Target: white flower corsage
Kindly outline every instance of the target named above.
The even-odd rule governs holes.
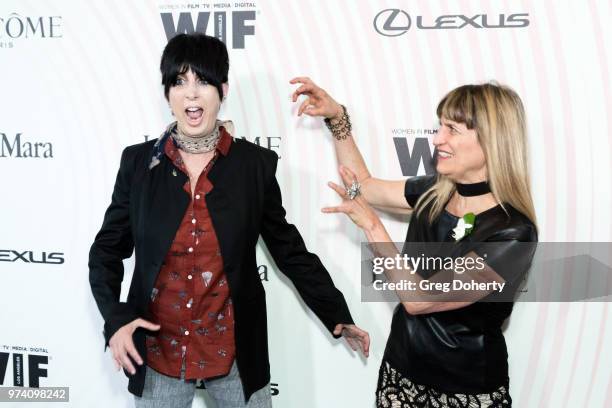
[[[453,228],[453,232],[452,236],[457,242],[467,235],[472,232],[474,226],[475,220],[475,214],[470,212],[466,214],[458,220],[457,225]]]

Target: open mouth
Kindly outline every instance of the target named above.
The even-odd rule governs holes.
[[[199,107],[191,107],[185,109],[185,112],[187,116],[189,125],[194,126],[196,126],[200,124],[202,120],[203,116],[203,109]]]
[[[453,156],[452,154],[445,151],[438,150],[437,153],[438,158],[441,159],[447,159]]]

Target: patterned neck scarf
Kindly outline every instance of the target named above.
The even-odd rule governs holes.
[[[186,152],[196,154],[205,153],[214,150],[218,142],[220,136],[219,127],[221,121],[217,120],[214,128],[210,133],[195,137],[186,135],[178,127],[176,127],[172,136],[180,149]]]
[[[160,163],[161,158],[164,154],[164,147],[167,140],[171,137],[178,147],[186,151],[191,153],[191,151],[184,149],[181,145],[181,141],[177,140],[177,123],[176,121],[169,124],[154,144],[151,161],[149,163],[148,168],[150,170]],[[215,148],[220,136],[219,130],[222,125],[230,135],[234,135],[234,129],[233,122],[229,120],[223,121],[217,120],[215,128],[211,135],[216,133],[216,139],[211,149],[205,151],[209,151]],[[191,139],[196,139],[198,138],[193,138],[186,136]]]

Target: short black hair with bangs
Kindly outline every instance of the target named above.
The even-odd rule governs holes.
[[[223,99],[222,83],[228,83],[229,61],[228,51],[225,44],[217,38],[200,33],[180,34],[170,39],[163,51],[160,64],[165,97],[168,99],[169,90],[175,83],[178,76],[191,70],[201,79],[216,87],[220,98]]]

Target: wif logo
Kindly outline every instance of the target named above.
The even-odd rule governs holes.
[[[10,347],[4,344],[0,350],[0,380],[0,385],[20,387],[26,387],[40,388],[40,378],[45,378],[48,376],[47,369],[41,366],[47,366],[50,358],[46,349],[42,348],[28,348],[17,346]],[[12,385],[4,384],[9,381],[6,377],[9,370],[9,361],[11,361],[12,373]],[[25,367],[27,367],[27,383],[26,380]],[[46,354],[32,354],[41,352]]]
[[[199,12],[195,16],[190,12],[180,12],[176,20],[172,13],[160,13],[166,36],[168,40],[181,33],[189,34],[194,32],[205,33],[211,31],[210,35],[213,35],[225,43],[229,46],[227,39],[228,31],[228,20],[231,20],[231,47],[234,49],[245,49],[245,37],[256,33],[254,25],[247,25],[247,22],[254,22],[256,18],[256,12],[253,10],[235,10],[231,11]],[[208,30],[210,25],[212,25],[212,30]]]
[[[420,30],[434,30],[461,29],[468,27],[479,29],[500,28],[520,28],[529,26],[530,22],[528,18],[529,13],[499,14],[496,16],[485,14],[469,15],[460,14],[448,15],[441,15],[429,22],[424,20],[423,16],[416,16],[416,28]],[[391,37],[400,36],[408,32],[412,24],[411,16],[405,11],[400,9],[385,9],[376,14],[373,21],[374,29],[381,35]]]
[[[398,135],[404,134],[413,135],[415,134],[420,135],[424,134],[433,136],[437,133],[437,129],[393,129],[392,132],[394,135],[393,139],[394,145],[402,173],[403,177],[411,177],[417,175],[419,167],[422,162],[426,175],[432,174],[436,173],[434,156],[427,137],[415,137],[411,149],[410,149],[407,137],[398,137]]]

